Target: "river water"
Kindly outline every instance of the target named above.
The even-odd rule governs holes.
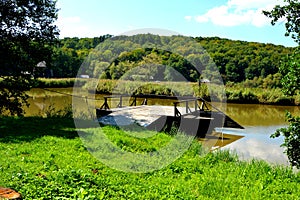
[[[277,129],[288,126],[285,120],[285,115],[286,111],[290,112],[294,115],[300,115],[300,106],[281,106],[261,105],[253,104],[255,105],[235,104],[227,104],[227,114],[234,119],[243,126],[246,128],[244,130],[234,129],[223,129],[224,133],[236,134],[246,136],[224,147],[224,149],[229,149],[236,152],[241,159],[250,160],[254,158],[264,160],[270,163],[284,165],[288,165],[288,160],[287,156],[283,152],[284,148],[280,147],[284,140],[283,136],[275,139],[270,138],[270,135],[274,133]]]
[[[221,148],[224,149],[228,149],[237,153],[241,159],[246,160],[257,159],[261,159],[273,164],[288,165],[288,161],[287,156],[283,153],[284,149],[280,146],[283,142],[284,138],[282,137],[271,139],[270,135],[274,133],[278,128],[286,127],[288,125],[285,121],[285,112],[288,111],[295,115],[300,115],[300,106],[277,106],[269,105],[247,104],[227,104],[221,108],[226,114],[245,128],[246,129],[225,129],[219,130],[225,133],[242,136],[242,138]],[[62,109],[72,104],[72,88],[58,88],[46,90],[38,89],[32,89],[29,94],[33,97],[29,98],[30,107],[25,109],[27,116],[41,115],[47,111],[52,110],[49,108]],[[166,105],[170,104],[170,102],[163,100],[149,100],[147,104]],[[96,98],[101,100],[96,103],[99,107],[103,102],[103,95],[97,95]]]

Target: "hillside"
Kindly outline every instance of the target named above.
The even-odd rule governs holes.
[[[91,77],[99,77],[99,71],[103,71],[103,67],[106,67],[106,78],[115,79],[119,78],[127,70],[137,66],[142,61],[149,62],[149,58],[156,59],[155,63],[159,60],[161,65],[167,65],[173,67],[191,81],[195,81],[199,78],[198,73],[192,70],[190,64],[186,60],[172,52],[164,52],[154,48],[150,49],[135,49],[131,52],[122,52],[122,48],[127,48],[133,43],[127,42],[126,44],[120,43],[118,47],[111,45],[115,39],[109,39],[112,35],[106,35],[96,38],[65,38],[60,40],[60,44],[55,49],[55,53],[51,64],[55,77],[75,77],[82,63],[87,57],[91,51],[97,49],[97,45],[100,43],[102,47],[96,51],[91,52],[97,59],[88,66],[82,73],[86,73]],[[237,41],[215,37],[195,37],[194,40],[204,48],[208,54],[209,58],[203,57],[201,61],[206,66],[198,71],[205,73],[206,68],[211,68],[211,64],[205,63],[207,59],[214,62],[215,65],[220,72],[225,82],[241,82],[247,79],[251,80],[256,77],[264,78],[271,74],[276,74],[278,70],[279,61],[292,51],[292,48],[285,47],[280,45],[266,44],[253,42]],[[155,43],[165,43],[170,42],[167,37],[147,34],[134,36],[135,42],[143,41],[155,41]],[[191,51],[190,55],[186,52],[185,57],[193,57],[193,47],[179,46],[183,44],[174,42],[172,48],[180,48],[185,52]],[[104,57],[111,57],[115,49],[110,48],[119,48],[117,51],[119,52],[118,59],[122,62],[118,62],[111,60],[108,64]],[[118,75],[114,73],[124,71]],[[140,56],[139,58],[134,56]]]

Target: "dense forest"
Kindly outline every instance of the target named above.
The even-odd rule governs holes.
[[[128,70],[146,63],[155,63],[151,70],[145,73],[149,75],[153,73],[158,75],[150,78],[157,80],[173,80],[175,75],[169,67],[173,68],[181,74],[189,81],[198,81],[200,72],[203,78],[214,79],[213,74],[210,73],[214,67],[219,71],[224,82],[228,83],[233,82],[235,83],[252,80],[260,80],[267,79],[273,84],[280,79],[280,74],[278,74],[278,67],[281,60],[293,51],[294,49],[278,45],[241,41],[237,41],[215,37],[204,37],[188,38],[188,43],[186,37],[180,36],[175,36],[169,37],[146,34],[129,37],[125,36],[112,37],[108,35],[92,38],[67,38],[61,39],[56,47],[49,67],[52,71],[53,77],[75,77],[80,69],[80,73],[89,75],[91,77],[113,79],[118,79],[124,75]],[[202,49],[196,48],[190,40],[202,46]],[[160,46],[165,47],[167,44],[168,48],[159,49]],[[194,69],[195,63],[201,63],[196,66],[197,70]],[[180,55],[173,49],[179,49]],[[195,55],[202,55],[196,58]],[[162,66],[169,66],[163,69]],[[83,62],[85,66],[81,67]]]

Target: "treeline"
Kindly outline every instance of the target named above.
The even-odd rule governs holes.
[[[292,52],[293,48],[284,47],[280,45],[266,44],[253,42],[237,41],[215,37],[205,37],[189,38],[181,36],[174,36],[170,37],[147,34],[133,36],[128,39],[124,36],[111,38],[111,35],[105,35],[100,37],[90,38],[65,38],[60,40],[60,44],[55,49],[52,62],[49,66],[53,72],[53,77],[67,78],[76,76],[81,65],[85,61],[85,65],[80,73],[89,75],[91,77],[113,79],[118,79],[131,69],[148,63],[152,63],[152,67],[148,65],[146,70],[141,74],[137,74],[135,78],[150,80],[170,80],[179,75],[174,72],[178,72],[186,79],[190,81],[198,81],[200,72],[203,78],[211,80],[217,75],[211,73],[215,70],[219,71],[224,82],[229,83],[247,82],[248,84],[255,85],[263,83],[267,86],[277,83],[280,78],[280,74],[278,74],[278,67],[282,59]],[[203,49],[195,48],[194,43],[186,44],[184,42],[192,40],[203,47]],[[179,49],[180,55],[172,50]],[[167,47],[163,49],[155,48],[160,46]],[[197,70],[192,66],[196,64]],[[154,43],[156,47],[151,48]]]
[[[212,57],[218,68],[220,72],[226,81],[239,82],[246,80],[251,80],[256,77],[265,78],[271,74],[276,74],[278,71],[278,67],[282,59],[292,52],[293,48],[290,48],[279,45],[261,43],[253,42],[237,41],[226,39],[221,39],[217,37],[206,38],[198,37],[194,39],[196,39],[209,53]]]
[[[69,38],[69,37],[59,40],[54,50],[51,62],[48,68],[52,70],[52,75],[47,75],[56,78],[72,78],[76,76],[81,65],[85,58],[87,57],[91,50],[106,39],[111,37],[111,35],[103,35],[103,36],[91,38],[77,38],[79,37]]]

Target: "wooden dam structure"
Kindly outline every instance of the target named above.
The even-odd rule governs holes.
[[[217,108],[202,98],[190,97],[179,97],[159,95],[112,95],[110,96],[104,96],[104,102],[102,106],[96,109],[96,113],[99,123],[105,125],[128,126],[134,124],[145,128],[149,130],[170,132],[173,127],[189,135],[195,136],[199,138],[204,138],[207,133],[211,133],[215,127],[220,127],[244,129],[243,127]],[[148,105],[149,99],[167,99],[171,101],[173,105],[164,106],[158,105]],[[117,105],[113,109],[109,104],[114,101],[117,101]]]

